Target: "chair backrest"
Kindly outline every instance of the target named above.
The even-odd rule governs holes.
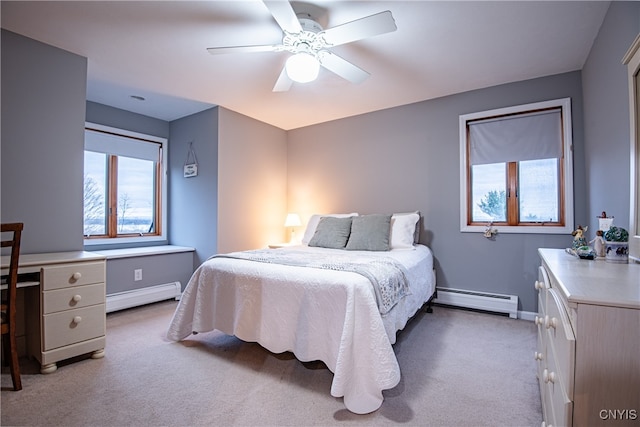
[[[1,247],[10,247],[10,259],[9,270],[7,275],[8,295],[7,301],[9,314],[10,317],[15,306],[17,277],[20,248],[21,236],[23,228],[23,223],[4,223],[0,225],[0,231],[2,235]],[[11,238],[5,237],[10,234]]]

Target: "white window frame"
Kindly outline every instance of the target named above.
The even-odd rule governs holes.
[[[140,236],[109,238],[100,238],[84,239],[84,245],[87,247],[93,246],[116,245],[125,245],[139,243],[167,243],[167,191],[168,161],[167,157],[168,147],[168,140],[164,138],[130,131],[89,122],[85,122],[85,129],[100,131],[137,139],[147,140],[161,144],[163,156],[162,160],[161,205],[161,217],[159,235],[149,236]]]
[[[511,226],[495,225],[500,233],[545,234],[570,234],[574,229],[573,165],[573,153],[571,107],[571,98],[564,98],[547,101],[527,104],[485,111],[460,115],[459,120],[460,160],[460,232],[484,232],[488,225],[467,225],[468,201],[467,174],[468,157],[467,159],[468,135],[467,128],[468,122],[503,115],[525,113],[530,111],[554,108],[561,108],[564,157],[563,161],[564,175],[564,212],[565,222],[564,226]]]

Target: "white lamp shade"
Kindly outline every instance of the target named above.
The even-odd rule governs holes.
[[[288,58],[286,62],[286,72],[290,79],[296,82],[303,83],[309,82],[314,80],[317,78],[319,71],[319,61],[312,55],[304,52],[300,52]]]
[[[287,227],[296,227],[301,226],[301,221],[299,215],[295,213],[289,213],[286,218],[284,226]]]

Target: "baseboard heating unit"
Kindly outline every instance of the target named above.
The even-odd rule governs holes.
[[[518,297],[513,295],[508,295],[471,291],[458,289],[437,287],[437,297],[434,301],[434,303],[468,308],[493,312],[504,313],[508,313],[510,318],[517,318],[518,314]]]
[[[106,296],[106,312],[108,313],[129,308],[170,299],[179,299],[181,295],[181,283],[178,281],[170,283],[142,288],[129,291],[112,294]]]

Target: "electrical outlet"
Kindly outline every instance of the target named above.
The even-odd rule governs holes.
[[[142,280],[142,269],[135,269],[134,272],[134,281],[138,281]]]

